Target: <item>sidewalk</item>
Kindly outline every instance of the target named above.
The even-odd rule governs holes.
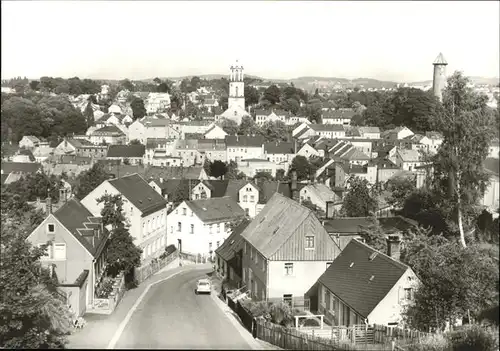
[[[204,269],[211,268],[211,265],[204,264],[192,265],[189,264],[179,267],[179,260],[176,259],[161,270],[147,279],[136,288],[126,292],[119,304],[111,315],[89,314],[83,315],[87,323],[84,328],[75,330],[74,333],[68,336],[69,344],[65,347],[72,349],[76,348],[87,349],[105,349],[108,345],[118,327],[137,300],[150,284],[161,280],[181,271],[190,271],[196,269]]]

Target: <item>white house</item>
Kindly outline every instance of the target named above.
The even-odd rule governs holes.
[[[380,131],[379,127],[363,126],[362,127],[358,127],[358,129],[363,138],[370,139],[380,139]]]
[[[400,168],[407,171],[414,171],[416,167],[421,166],[425,163],[422,160],[421,154],[416,150],[398,149],[396,153],[396,165]]]
[[[269,161],[275,163],[287,172],[292,161],[295,156],[296,149],[295,151],[296,144],[288,142],[269,142],[264,144],[265,158]]]
[[[296,155],[299,156],[303,156],[309,159],[310,157],[315,156],[317,157],[320,156],[319,152],[309,144],[308,143],[304,143],[302,147],[298,150]]]
[[[345,126],[350,125],[352,117],[356,114],[354,110],[327,110],[329,111],[324,111],[322,114],[322,123],[324,124],[328,124],[347,125]]]
[[[143,249],[142,259],[145,261],[157,257],[163,253],[165,248],[167,224],[166,206],[167,204],[166,200],[157,192],[137,173],[110,180],[106,180],[91,192],[81,201],[84,206],[90,210],[94,216],[99,216],[103,207],[103,203],[98,204],[97,200],[106,194],[113,195],[121,195],[124,203],[123,206],[124,215],[128,219],[130,226],[129,231],[134,239],[134,244]]]
[[[264,159],[264,138],[260,136],[237,136],[227,136],[225,140],[227,149],[227,162],[232,161],[238,162],[243,159]]]
[[[272,177],[276,177],[276,171],[283,168],[283,167],[275,163],[262,158],[251,158],[247,159],[243,159],[238,161],[238,170],[243,173],[248,177],[254,177],[258,173],[269,173]]]
[[[337,138],[341,138],[345,137],[345,130],[343,126],[338,124],[311,124],[310,123],[309,128],[313,130],[314,135],[322,136],[323,137],[332,139]]]
[[[19,145],[20,148],[32,149],[40,145],[40,141],[37,137],[33,136],[22,136],[24,137],[20,140]]]
[[[301,204],[304,201],[308,201],[315,205],[320,209],[326,213],[326,203],[330,201],[340,201],[340,199],[329,187],[324,184],[318,183],[315,183],[304,186],[299,192],[300,200]]]
[[[233,221],[238,219],[244,217],[245,213],[235,200],[228,197],[221,197],[188,201],[184,201],[171,212],[167,217],[168,226],[167,245],[174,245],[179,248],[181,252],[209,257],[213,256],[213,252],[218,248],[229,235],[230,228],[229,224]]]
[[[204,133],[204,138],[207,139],[220,139],[224,140],[227,135],[228,135],[222,128],[215,124],[212,124],[208,130]]]

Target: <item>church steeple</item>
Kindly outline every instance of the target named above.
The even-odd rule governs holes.
[[[230,67],[231,72],[230,73],[230,81],[235,82],[243,82],[244,77],[243,74],[243,66],[238,63],[238,60],[236,60],[236,63]]]

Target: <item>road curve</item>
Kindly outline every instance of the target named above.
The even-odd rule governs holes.
[[[251,348],[225,314],[208,295],[196,295],[194,292],[197,280],[212,270],[198,270],[182,273],[152,287],[134,313],[117,342],[114,348],[191,349],[243,349],[250,350]]]

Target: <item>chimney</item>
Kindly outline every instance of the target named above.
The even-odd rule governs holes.
[[[327,201],[326,204],[326,219],[333,219],[335,215],[334,202],[332,201]]]
[[[387,255],[394,259],[395,260],[399,261],[400,259],[400,237],[397,235],[389,235],[386,240],[387,240]]]
[[[163,184],[163,178],[161,177],[159,179],[161,184],[162,182]]]
[[[52,205],[51,198],[49,197],[47,197],[46,202],[46,213],[48,214],[52,214]]]

